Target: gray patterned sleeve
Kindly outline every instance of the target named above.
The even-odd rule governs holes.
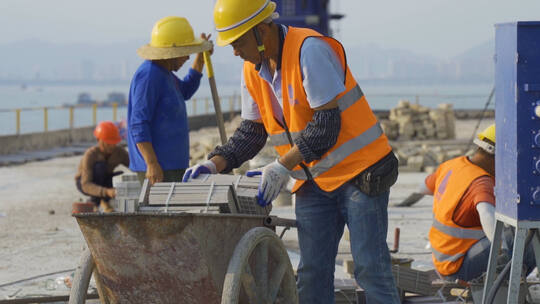
[[[225,158],[227,162],[227,167],[220,173],[229,173],[232,169],[240,167],[244,162],[252,158],[259,153],[266,143],[267,137],[268,136],[263,124],[248,120],[243,120],[240,125],[229,139],[225,145],[217,146],[208,156],[208,160],[217,154]]]

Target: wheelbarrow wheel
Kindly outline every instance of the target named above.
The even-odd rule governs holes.
[[[262,227],[257,227],[248,231],[237,244],[229,264],[224,282],[221,304],[250,303],[299,303],[294,274],[287,252],[281,240],[272,230]]]
[[[95,266],[90,250],[87,247],[83,252],[80,259],[79,264],[76,269],[71,289],[70,291],[69,304],[81,304],[85,303],[86,299],[87,292],[92,274]]]

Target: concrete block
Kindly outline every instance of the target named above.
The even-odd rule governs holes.
[[[417,155],[415,156],[409,157],[407,160],[407,167],[415,171],[422,171],[424,164],[425,157],[422,155]]]
[[[421,153],[421,148],[416,146],[410,146],[406,147],[403,147],[397,150],[397,153],[396,153],[400,158],[407,159],[413,156],[417,155]]]
[[[381,121],[381,126],[388,139],[393,140],[397,139],[399,136],[399,126],[397,122],[389,120],[385,120]]]

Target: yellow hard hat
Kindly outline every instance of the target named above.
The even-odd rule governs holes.
[[[217,0],[213,12],[215,26],[218,33],[217,38],[217,45],[221,46],[225,46],[233,42],[249,30],[273,14],[276,8],[276,3],[269,0]]]
[[[137,52],[142,58],[151,60],[176,58],[190,55],[190,54],[202,52],[211,49],[213,43],[195,37],[193,30],[186,18],[173,16],[169,16],[161,19],[155,23],[152,30],[150,43],[139,48]]]
[[[474,141],[474,143],[487,152],[491,154],[495,154],[495,148],[494,144],[496,143],[495,131],[496,132],[495,124],[492,124],[478,134],[477,138]]]
[[[480,133],[478,135],[478,139],[482,140],[487,139],[492,142],[495,143],[496,143],[495,134],[496,131],[495,124],[493,124],[489,126]]]

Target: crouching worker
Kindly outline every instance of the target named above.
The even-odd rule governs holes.
[[[425,183],[427,188],[423,192],[434,196],[433,207],[433,222],[429,234],[429,239],[432,250],[432,259],[436,269],[445,279],[469,281],[482,275],[486,270],[495,228],[495,198],[494,194],[495,176],[495,125],[493,124],[480,133],[474,142],[478,147],[471,157],[463,156],[445,162],[438,167],[436,172],[427,177]],[[513,240],[512,233],[509,228],[503,235],[503,257],[510,258]],[[524,258],[527,273],[531,272],[535,265],[532,248],[528,248]]]
[[[116,145],[121,141],[121,139],[118,128],[111,121],[105,121],[98,124],[94,131],[94,135],[98,141],[97,145],[90,148],[86,151],[80,162],[77,174],[75,178],[77,189],[82,193],[91,197],[91,201],[96,205],[96,210],[100,205],[104,212],[111,212],[115,210],[109,204],[110,199],[116,197],[116,191],[112,183],[113,176],[118,174],[112,171],[119,165],[129,166],[129,159],[127,151],[123,148]]]

